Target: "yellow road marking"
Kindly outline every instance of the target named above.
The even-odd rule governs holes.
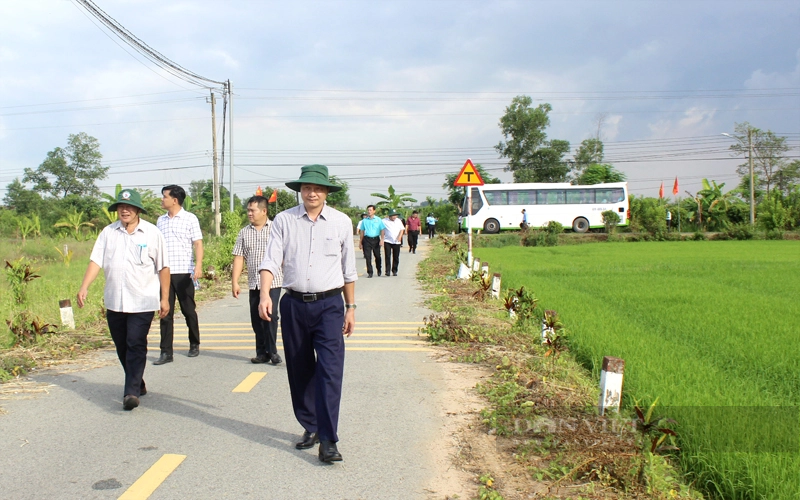
[[[408,352],[417,351],[429,351],[434,350],[429,348],[403,347],[352,347],[348,346],[346,351],[410,351]],[[246,346],[217,346],[208,349],[211,351],[250,351],[254,350],[254,347]]]
[[[232,392],[237,393],[246,393],[251,391],[255,386],[258,382],[266,376],[266,372],[253,372],[246,377],[237,387],[232,390]]]
[[[144,500],[150,497],[158,487],[182,462],[187,455],[165,454],[120,496],[118,500]]]
[[[356,343],[357,344],[423,344],[423,342],[415,340],[367,340],[353,339],[351,338],[344,341],[348,344]],[[229,343],[233,344],[242,343],[250,343],[252,340],[204,340],[204,343]],[[175,344],[181,347],[184,347],[188,344]],[[284,345],[279,340],[276,345]],[[214,346],[210,346],[210,348],[218,348]]]

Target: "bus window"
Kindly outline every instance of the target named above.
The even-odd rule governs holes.
[[[624,190],[621,188],[615,188],[611,190],[611,199],[613,203],[618,203],[624,201]]]
[[[484,191],[484,195],[486,196],[487,202],[490,205],[508,205],[508,191]]]
[[[537,204],[565,204],[565,190],[537,190]]]
[[[480,194],[477,188],[472,188],[472,210],[471,215],[476,215],[478,211],[482,208],[483,204]],[[465,197],[462,207],[461,215],[465,217],[467,215],[466,210],[468,199],[469,198]]]
[[[612,195],[613,189],[596,189],[596,203],[600,203],[603,204],[612,202]],[[620,193],[623,190],[619,189]]]
[[[593,189],[574,189],[572,190],[567,190],[566,195],[566,200],[567,204],[590,204],[594,203],[595,198]]]
[[[508,192],[508,197],[509,205],[529,205],[536,204],[536,198],[534,190],[515,190]]]

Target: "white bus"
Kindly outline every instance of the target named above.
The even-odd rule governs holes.
[[[481,229],[487,233],[497,233],[503,230],[519,229],[522,221],[522,209],[526,210],[528,226],[535,228],[540,227],[553,220],[581,234],[592,228],[604,228],[601,213],[611,209],[620,216],[620,226],[628,225],[629,218],[629,207],[627,182],[590,185],[572,185],[568,183],[531,183],[487,184],[483,186],[472,186],[472,205],[470,226],[474,229]],[[463,203],[461,228],[467,229],[467,196]]]

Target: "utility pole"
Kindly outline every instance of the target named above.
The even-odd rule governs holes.
[[[230,212],[234,212],[234,163],[233,134],[233,102],[232,85],[229,79],[227,81],[227,86],[229,101],[229,111],[230,115],[229,124],[229,144],[230,151],[229,158],[229,169],[230,173],[229,175],[230,179],[229,183],[230,199]]]
[[[218,175],[217,148],[216,136],[215,95],[211,90],[211,110],[212,122],[213,174],[213,195],[214,211],[215,233],[216,237],[221,235],[220,227],[220,191]]]
[[[751,226],[755,226],[755,213],[754,190],[754,179],[753,156],[752,133],[752,127],[748,127],[748,138],[749,160],[750,186],[750,220]]]

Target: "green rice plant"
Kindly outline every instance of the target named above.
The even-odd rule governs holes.
[[[570,329],[570,351],[599,379],[603,356],[616,356],[626,361],[623,405],[632,409],[638,401],[659,401],[662,415],[675,420],[679,463],[692,482],[712,496],[736,499],[767,498],[800,498],[800,338],[797,334],[797,319],[800,315],[800,248],[797,241],[730,241],[666,242],[643,242],[637,245],[588,245],[535,248],[523,247],[481,248],[475,257],[495,263],[495,269],[503,275],[504,286],[534,288],[543,308],[558,310],[561,321]]]

